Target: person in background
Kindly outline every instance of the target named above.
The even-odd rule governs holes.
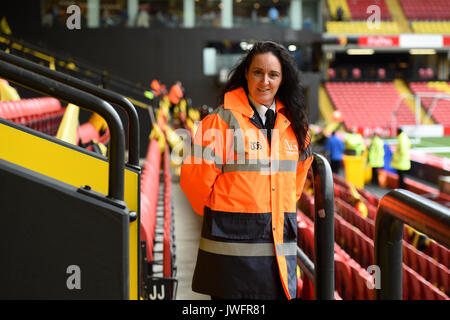
[[[182,164],[180,185],[196,213],[203,215],[203,225],[192,285],[193,291],[211,295],[211,299],[295,299],[297,289],[297,222],[296,205],[302,193],[308,171],[313,160],[304,95],[295,63],[288,50],[280,44],[270,41],[256,42],[231,73],[223,94],[223,105],[204,118],[197,130],[190,153]]]
[[[155,96],[159,96],[161,93],[161,85],[158,79],[153,79],[150,85],[151,88]]]
[[[273,6],[268,10],[268,15],[272,23],[274,24],[278,21],[279,17],[279,12],[277,8]]]
[[[331,137],[327,139],[326,145],[324,150],[328,152],[330,156],[330,162],[331,168],[333,173],[339,174],[339,171],[342,165],[343,153],[345,149],[345,147],[344,143],[340,138],[336,136],[336,131],[333,131]]]
[[[400,128],[398,128],[397,133],[397,147],[392,157],[391,163],[391,167],[397,170],[399,181],[399,188],[405,189],[406,186],[404,182],[405,175],[407,171],[411,169],[410,152],[410,148],[411,144],[409,139],[405,132]]]
[[[372,169],[372,184],[378,185],[378,169],[384,167],[384,144],[377,131],[375,131],[369,147],[368,158],[368,162]]]
[[[171,104],[171,107],[170,110],[172,116],[174,111],[175,106],[179,103],[184,94],[181,81],[176,81],[172,86],[169,92],[169,93],[168,97]]]
[[[351,133],[347,133],[345,136],[345,145],[346,147],[345,154],[349,155],[353,155],[360,156],[366,149],[362,135],[357,132],[357,128],[353,127]]]
[[[339,6],[337,9],[337,21],[342,21],[343,19],[343,11],[342,7]]]

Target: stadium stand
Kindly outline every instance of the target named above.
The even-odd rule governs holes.
[[[347,22],[335,21],[326,21],[326,29],[328,33],[333,34],[397,34],[401,33],[401,31],[397,23],[398,22],[386,21],[381,21],[379,27],[375,28],[368,27],[366,21],[351,21]]]
[[[375,215],[369,215],[365,218],[351,205],[355,201],[351,199],[350,184],[341,177],[335,174],[334,179],[335,201],[335,235],[336,243],[335,247],[336,289],[342,299],[373,299],[373,290],[367,289],[366,281],[374,281],[365,269],[374,263],[374,245]],[[450,251],[431,239],[427,239],[427,244],[422,252],[415,247],[414,236],[418,234],[412,228],[405,226],[403,245],[403,299],[426,299],[435,300],[440,299],[449,300],[449,278],[448,259]],[[312,219],[314,219],[314,197],[306,192],[303,192],[298,213],[299,246],[304,249],[305,253],[313,257],[314,232]],[[365,190],[358,189],[367,206],[374,206],[379,200]],[[409,178],[407,183],[412,183]],[[421,186],[416,184],[416,189]],[[424,185],[423,189],[428,190]]]
[[[25,126],[53,136],[55,135],[65,111],[65,108],[62,108],[58,99],[45,97],[43,98],[24,99],[13,101],[0,101],[0,117]]]
[[[450,34],[450,22],[448,21],[411,21],[411,26],[413,30],[415,33],[434,34]]]
[[[359,127],[368,127],[372,128],[379,127],[383,128],[391,125],[393,120],[399,125],[415,124],[415,117],[406,104],[402,102],[398,110],[395,110],[400,100],[400,96],[393,83],[389,82],[327,82],[325,86],[332,101],[336,109],[342,112],[344,123],[346,128]],[[371,111],[378,110],[375,114]],[[393,116],[396,111],[396,117]],[[366,116],[371,113],[370,117]]]
[[[351,18],[350,11],[346,0],[327,0],[327,4],[329,9],[330,15],[334,20],[338,20],[337,14],[338,8],[342,8],[342,19],[345,20],[350,20]]]
[[[339,1],[329,1],[327,2],[330,14],[334,21],[326,21],[326,29],[328,33],[333,34],[398,34],[402,32],[401,21],[393,21],[389,8],[384,0],[378,0],[374,1],[366,0],[343,0]],[[381,21],[378,21],[376,27],[373,27],[370,23],[368,24],[367,19],[373,12],[371,11],[367,12],[368,8],[373,5],[379,6],[380,10]],[[337,22],[337,11],[339,7],[342,8],[342,20]]]
[[[156,140],[152,139],[149,145],[146,158],[147,160],[143,167],[141,181],[141,237],[142,241],[145,245],[146,251],[147,263],[151,264],[154,260],[153,253],[155,235],[156,225],[157,203],[159,187],[159,174],[161,158],[161,152]]]
[[[450,2],[446,1],[436,0],[400,0],[403,9],[406,16],[409,20],[450,20]]]
[[[382,20],[391,20],[391,15],[389,10],[384,0],[347,0],[347,4],[350,11],[350,15],[353,20],[366,20],[368,16],[367,10],[370,6],[375,5],[380,8],[380,16]]]
[[[445,82],[411,82],[410,87],[414,94],[425,93],[441,94],[445,94],[450,95],[450,88],[449,83]],[[450,126],[450,100],[444,99],[435,100],[435,104],[432,111],[431,116],[435,122],[443,125]],[[421,100],[423,107],[429,112],[435,99],[431,97],[423,97]]]
[[[162,130],[155,124],[151,135],[141,182],[141,220],[142,246],[144,261],[144,280],[143,287],[148,298],[152,300],[175,299],[177,287],[176,271],[177,272],[175,249],[174,209],[172,202],[172,176],[170,168],[170,149],[168,144],[161,145],[161,141],[168,141],[166,128],[168,113],[158,112],[157,123],[162,126]],[[163,291],[156,292],[156,285],[161,285]],[[167,136],[161,140],[162,136],[155,135],[155,129],[159,129],[157,134]]]

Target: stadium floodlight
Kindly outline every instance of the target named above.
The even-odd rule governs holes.
[[[436,50],[434,49],[410,49],[409,52],[412,55],[434,55],[436,54]]]
[[[375,49],[347,49],[346,53],[349,55],[373,55],[375,51],[373,50]]]

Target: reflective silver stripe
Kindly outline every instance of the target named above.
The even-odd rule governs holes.
[[[202,237],[200,240],[199,247],[202,250],[211,253],[223,255],[234,256],[275,256],[275,252],[274,248],[273,243],[244,243],[226,242],[216,241],[208,239]],[[297,245],[294,241],[290,243],[276,244],[277,251],[276,249],[277,256],[289,256],[296,255],[297,249]]]
[[[275,252],[273,243],[235,243],[216,241],[208,239],[202,237],[200,240],[199,247],[202,250],[211,253],[223,255],[234,256],[275,256]]]
[[[297,168],[297,161],[289,160],[277,160],[278,164],[279,162],[279,167],[277,171],[284,172],[296,172]]]
[[[246,159],[246,164],[230,164],[228,163],[224,165],[223,170],[224,174],[226,172],[247,171],[267,172],[268,173],[270,172],[270,168],[268,163],[264,164],[258,163],[247,163],[250,161]]]
[[[297,166],[297,161],[291,160],[273,160],[269,163],[268,159],[246,159],[244,163],[240,164],[237,160],[237,164],[231,163],[226,163],[223,168],[223,172],[245,171],[249,171],[272,172],[272,173],[279,172],[296,172]]]
[[[245,158],[245,141],[243,132],[238,121],[231,110],[226,109],[219,107],[214,112],[228,125],[228,129],[233,131],[233,144],[230,146],[233,147],[234,153],[237,155],[238,163],[242,163]],[[226,150],[229,151],[231,150]]]
[[[288,243],[276,244],[276,248],[277,256],[289,256],[296,255],[297,251],[297,245],[295,242],[292,242]]]
[[[222,165],[223,161],[222,157],[215,154],[213,149],[211,147],[194,144],[193,145],[192,143],[191,148],[189,155],[196,156],[194,157],[201,158],[214,162],[217,164]]]
[[[197,158],[206,160],[210,161],[214,163],[217,169],[222,170],[223,162],[223,161],[222,157],[215,155],[214,151],[212,148],[195,144],[192,144],[190,150],[189,148],[188,156],[193,156]],[[197,160],[193,159],[193,164],[197,164]],[[198,162],[199,165],[202,162]]]

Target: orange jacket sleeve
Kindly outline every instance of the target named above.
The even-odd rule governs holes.
[[[224,145],[225,131],[228,126],[217,114],[211,114],[204,118],[198,128],[189,153],[185,159],[181,168],[180,185],[195,212],[200,215],[203,215],[204,208],[212,192],[214,184],[217,178],[222,172],[222,168],[225,151]]]

